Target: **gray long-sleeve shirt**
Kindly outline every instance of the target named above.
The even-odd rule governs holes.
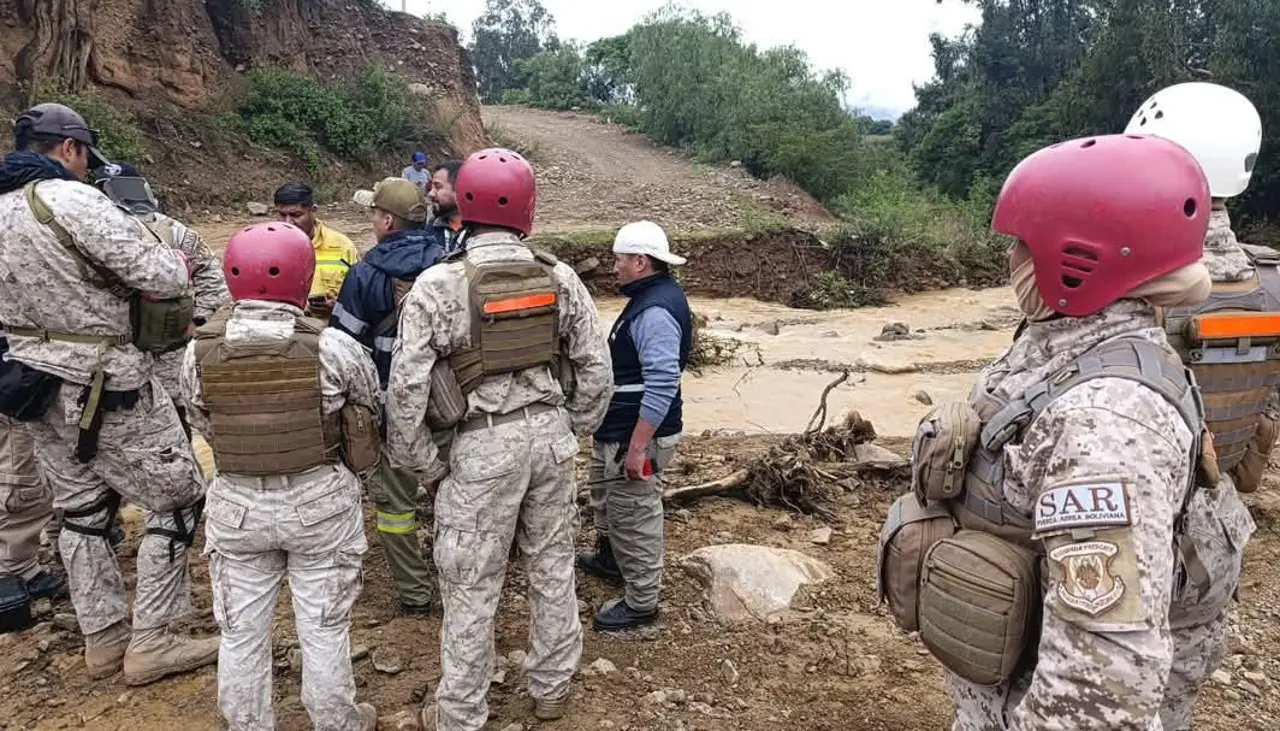
[[[649,307],[640,313],[631,323],[630,335],[635,344],[642,368],[644,388],[640,411],[640,418],[655,426],[661,425],[680,387],[680,374],[679,357],[681,338],[680,328],[674,317],[662,307]]]

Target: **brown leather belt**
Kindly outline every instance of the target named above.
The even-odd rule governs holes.
[[[480,414],[461,423],[457,428],[459,434],[493,427],[518,421],[526,421],[539,414],[558,409],[558,407],[542,403],[536,403],[501,415],[485,414]]]

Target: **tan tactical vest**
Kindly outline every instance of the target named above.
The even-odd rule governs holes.
[[[225,331],[232,308],[228,306],[221,310],[196,333],[196,360],[211,425],[210,443],[219,471],[252,476],[294,474],[341,460],[342,428],[337,414],[327,418],[323,414],[319,373],[319,336],[323,325],[305,318],[296,319],[294,337],[281,343],[235,347],[225,341]]]
[[[1263,247],[1243,246],[1255,269],[1255,277],[1248,281],[1215,283],[1209,300],[1198,307],[1169,310],[1164,313],[1164,325],[1171,344],[1193,370],[1203,395],[1206,425],[1211,432],[1219,466],[1224,471],[1234,471],[1245,457],[1260,427],[1264,410],[1280,380],[1280,252]],[[1245,486],[1237,476],[1237,484],[1245,492],[1257,486]]]
[[[535,261],[531,262],[518,261],[474,263],[465,259],[471,317],[471,346],[454,352],[448,359],[463,394],[468,394],[487,376],[516,372],[539,366],[558,367],[560,349],[559,334],[559,295],[553,271],[558,259],[549,254],[534,250]]]
[[[1138,382],[1154,390],[1178,410],[1197,442],[1193,456],[1198,456],[1203,410],[1195,382],[1181,362],[1153,343],[1137,338],[1122,337],[1104,343],[1088,352],[1048,380],[1033,384],[1018,397],[1006,403],[977,385],[969,398],[982,423],[978,443],[968,461],[963,494],[950,504],[961,528],[992,534],[1012,543],[1040,552],[1043,546],[1032,540],[1033,522],[1003,499],[1003,446],[1020,439],[1022,432],[1052,401],[1076,386],[1097,378],[1121,378]],[[1189,501],[1193,484],[1189,484],[1184,502]]]

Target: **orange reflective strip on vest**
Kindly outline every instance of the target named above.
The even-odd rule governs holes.
[[[483,306],[483,314],[501,314],[520,310],[540,308],[555,305],[558,296],[552,292],[546,292],[515,298],[485,302]]]
[[[1234,339],[1252,337],[1280,337],[1280,313],[1256,312],[1230,312],[1232,313],[1206,314],[1193,317],[1188,325],[1188,334],[1194,340],[1211,340]]]

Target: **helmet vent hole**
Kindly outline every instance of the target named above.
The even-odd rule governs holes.
[[[504,196],[500,196],[497,201],[500,206],[506,206],[508,203],[508,199]]]
[[[1198,208],[1196,201],[1193,199],[1188,198],[1184,203],[1183,211],[1187,218],[1194,218]]]
[[[1097,141],[1094,139],[1090,139],[1081,144],[1081,147],[1086,149],[1091,147],[1097,144]]]
[[[1154,114],[1155,119],[1159,120],[1164,118],[1164,114],[1162,110],[1161,111],[1157,111],[1155,115]]]
[[[280,268],[273,266],[268,269],[269,276],[274,277],[278,277],[280,273]]]
[[[1141,135],[1128,135],[1126,136],[1130,139],[1138,140],[1142,140],[1146,138],[1145,137]]]
[[[1139,126],[1144,126],[1146,125],[1148,120],[1147,119],[1145,115],[1141,118]]]
[[[1149,107],[1150,109],[1154,109],[1158,106],[1158,102],[1154,100],[1150,103]]]
[[[1062,279],[1063,286],[1069,289],[1078,289],[1083,284],[1083,280],[1077,277],[1063,276]]]
[[[465,193],[465,199],[469,202],[473,202],[474,200],[474,195],[473,193],[469,191]]]
[[[1257,158],[1257,153],[1250,153],[1245,159],[1244,163],[1245,173],[1252,173],[1254,170]]]
[[[499,157],[499,161],[502,163],[506,163],[507,161],[506,157]]]
[[[480,154],[477,159],[482,160],[487,159],[488,155],[486,154]]]
[[[232,268],[231,266],[231,272],[232,276],[237,277],[241,276],[240,275],[240,271],[238,267],[233,266]]]

